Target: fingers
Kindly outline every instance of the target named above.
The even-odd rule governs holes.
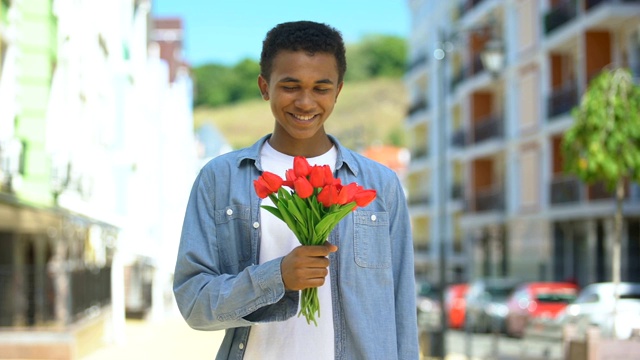
[[[281,271],[284,284],[287,290],[301,290],[306,288],[322,286],[325,282],[325,279],[328,274],[328,267],[331,263],[327,257],[331,252],[337,251],[337,246],[328,243],[320,246],[301,246],[297,247],[284,257],[281,263]]]

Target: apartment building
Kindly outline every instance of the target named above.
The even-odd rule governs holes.
[[[169,261],[172,270],[183,212],[189,190],[196,173],[197,158],[193,130],[191,78],[185,64],[162,58],[163,41],[152,39],[151,0],[97,2],[92,0],[1,0],[0,5],[0,359],[79,359],[107,341],[119,341],[124,334],[125,308],[125,283],[132,284],[131,264],[145,256],[152,270],[141,274],[154,281],[154,305],[163,306],[170,291]],[[176,50],[170,54],[177,57],[181,53]]]
[[[592,78],[606,66],[629,67],[640,79],[640,0],[472,0],[450,1],[408,0],[412,17],[409,65],[405,78],[411,99],[406,121],[412,154],[406,185],[408,191],[416,254],[416,277],[422,281],[438,282],[443,257],[447,282],[465,281],[487,276],[509,276],[527,280],[576,280],[580,285],[611,279],[611,242],[615,201],[614,196],[600,185],[588,186],[564,171],[561,147],[563,135],[572,124],[571,109],[576,106]],[[640,282],[640,186],[629,182],[624,203],[624,227],[622,239],[622,279]],[[483,52],[497,40],[501,42],[505,63],[498,72],[488,72],[481,60]]]

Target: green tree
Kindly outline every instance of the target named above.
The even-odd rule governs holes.
[[[408,50],[406,40],[400,37],[387,35],[370,35],[363,38],[361,42],[347,46],[347,52],[348,70],[345,78],[350,81],[356,81],[379,77],[400,77],[404,75],[406,67],[407,55]]]
[[[590,184],[600,182],[606,185],[609,190],[615,190],[616,200],[616,210],[614,216],[614,226],[612,260],[612,282],[617,285],[620,281],[620,262],[622,218],[622,206],[625,195],[625,181],[640,182],[640,87],[634,83],[632,73],[626,68],[605,69],[605,70],[592,80],[579,105],[571,111],[574,121],[572,126],[564,135],[562,146],[566,170],[575,174],[585,182]]]

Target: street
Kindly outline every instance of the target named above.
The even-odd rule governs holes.
[[[122,345],[109,344],[81,359],[84,360],[138,360],[142,359],[167,360],[171,359],[208,360],[214,359],[224,335],[223,331],[210,332],[193,330],[186,324],[177,311],[170,311],[164,319],[152,321],[127,319],[125,332],[126,336]]]
[[[210,332],[193,330],[188,326],[176,311],[170,311],[163,320],[152,321],[148,320],[127,320],[125,333],[126,337],[123,344],[109,344],[85,357],[81,360],[125,360],[152,359],[156,360],[171,359],[209,360],[214,358],[224,335],[223,331]],[[539,360],[546,359],[552,360],[561,359],[560,344],[541,341],[514,339],[504,335],[484,334],[467,334],[463,331],[455,330],[448,330],[447,335],[447,360],[462,360],[471,359],[475,360],[490,359],[510,360],[521,359]]]

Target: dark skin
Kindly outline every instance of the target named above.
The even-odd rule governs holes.
[[[327,152],[333,145],[325,131],[324,124],[331,114],[343,84],[338,81],[338,72],[335,58],[332,54],[322,53],[311,54],[301,51],[291,51],[283,50],[278,53],[273,62],[272,71],[268,79],[258,77],[258,85],[264,99],[269,101],[275,120],[274,131],[268,143],[279,152],[293,156],[315,157]],[[327,243],[320,246],[298,246],[283,258],[281,265],[282,280],[286,289],[293,291],[322,286],[328,274],[329,254],[338,250],[337,246]]]

